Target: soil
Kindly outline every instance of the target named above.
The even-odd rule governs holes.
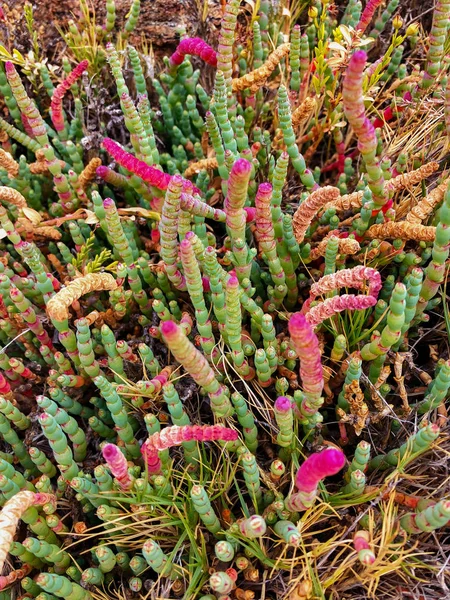
[[[200,35],[206,39],[215,37],[220,23],[221,9],[219,0],[207,0],[207,18],[202,18],[205,0],[142,0],[141,11],[137,28],[131,38],[131,43],[137,43],[143,39],[154,47],[155,53],[160,56],[171,51],[179,38],[178,29],[183,26],[191,36]],[[44,43],[49,60],[52,61],[64,51],[64,43],[57,28],[65,29],[70,18],[76,21],[80,16],[80,0],[33,0],[32,4],[37,28],[40,34],[40,40]],[[29,37],[23,17],[23,6],[28,0],[1,0],[3,6],[9,30],[14,32],[15,45],[20,51],[29,49]],[[117,23],[119,29],[125,21],[131,0],[116,0]],[[105,17],[105,0],[89,0],[99,24],[103,24]]]

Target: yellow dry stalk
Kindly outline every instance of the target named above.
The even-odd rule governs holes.
[[[101,166],[102,162],[100,158],[94,156],[89,162],[78,177],[78,183],[84,191],[89,184],[93,181],[96,176],[96,171],[99,166]]]
[[[184,177],[188,178],[199,173],[202,170],[210,170],[218,168],[218,162],[216,157],[212,157],[210,158],[206,158],[199,161],[191,163],[187,168],[184,173]]]
[[[372,225],[366,232],[366,237],[369,239],[396,239],[422,241],[432,242],[435,238],[436,227],[430,226],[425,226],[420,224],[410,223],[406,221],[402,221],[400,222],[388,222],[381,224]]]
[[[378,391],[383,384],[385,383],[391,372],[391,369],[389,365],[385,365],[382,369],[380,374],[375,384],[370,389],[372,401],[378,413],[384,412],[385,406],[382,397]]]
[[[408,173],[402,174],[390,180],[385,182],[385,191],[394,193],[401,190],[416,184],[427,178],[439,169],[439,163],[433,161],[422,166],[415,170]],[[330,208],[334,208],[338,211],[348,210],[352,208],[360,208],[362,204],[363,191],[359,191],[344,195],[340,197],[334,202],[324,206],[324,210]]]
[[[443,199],[449,183],[450,179],[447,179],[446,181],[435,188],[410,211],[406,216],[406,220],[409,222],[419,224],[430,216]]]
[[[20,208],[26,208],[27,204],[26,200],[22,194],[15,189],[4,186],[0,186],[0,202],[6,202],[14,205]]]
[[[46,307],[47,312],[51,320],[58,321],[64,321],[68,319],[69,315],[69,308],[73,302],[88,293],[95,291],[110,291],[117,288],[117,283],[112,275],[105,273],[90,273],[74,280],[67,284],[67,286],[50,299]]]
[[[294,130],[310,118],[315,108],[317,103],[315,98],[308,97],[292,112],[292,125]]]
[[[313,191],[297,209],[293,218],[293,226],[294,234],[298,243],[303,242],[306,231],[319,210],[325,205],[329,203],[333,203],[340,197],[339,189],[331,186],[326,186]]]
[[[37,493],[26,490],[22,490],[16,494],[6,502],[0,513],[0,572],[2,572],[5,560],[9,552],[10,547],[15,535],[18,523],[22,516],[30,507],[38,505],[43,505],[47,503],[55,503],[56,499],[53,495],[44,493]]]
[[[290,43],[285,43],[277,47],[276,50],[269,55],[265,63],[260,67],[240,78],[232,79],[232,90],[234,93],[248,89],[249,89],[251,93],[255,93],[262,87],[281,61],[290,51]]]
[[[17,177],[19,170],[19,165],[14,159],[10,153],[0,148],[0,167],[6,170],[9,177],[12,179]]]

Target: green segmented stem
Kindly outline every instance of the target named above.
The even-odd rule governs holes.
[[[261,506],[262,500],[262,495],[261,484],[258,467],[255,456],[250,452],[245,452],[241,457],[241,465],[243,469],[244,480],[249,493],[257,507]]]
[[[447,396],[450,385],[450,361],[446,361],[439,370],[436,377],[432,383],[429,393],[426,396],[423,402],[418,405],[418,413],[423,414],[437,408],[443,403]]]
[[[13,423],[15,427],[21,430],[27,429],[30,425],[30,419],[27,417],[8,400],[4,397],[0,397],[0,412],[9,420]]]
[[[178,176],[174,176],[170,181],[167,189],[163,206],[159,228],[161,239],[161,257],[164,262],[167,276],[176,288],[182,291],[186,291],[186,283],[185,279],[178,268],[178,241],[177,237],[178,229],[178,222],[181,205],[181,194],[183,186],[183,182],[182,178]]]
[[[436,294],[441,284],[444,280],[446,267],[445,265],[449,255],[450,235],[450,182],[444,197],[444,201],[439,211],[439,221],[436,228],[436,232],[432,252],[432,259],[425,271],[425,278],[422,285],[420,296],[416,311],[416,320],[419,320],[425,309],[427,304]]]
[[[282,520],[277,522],[274,526],[274,531],[288,544],[296,547],[300,544],[301,540],[301,536],[298,529],[292,522],[286,520]]]
[[[370,459],[370,444],[365,441],[360,441],[356,447],[354,456],[346,474],[346,476],[357,470],[365,472],[368,466]]]
[[[232,351],[231,355],[234,364],[239,373],[245,378],[250,375],[250,369],[242,348],[242,315],[239,294],[239,283],[237,277],[230,277],[226,284],[225,289],[226,314],[225,319],[225,327],[228,343]]]
[[[217,54],[217,69],[223,73],[227,89],[231,88],[231,84],[233,64],[233,52],[235,32],[240,4],[239,0],[228,0],[222,19],[221,24]]]
[[[192,487],[190,494],[194,509],[199,515],[206,528],[216,536],[222,529],[220,523],[212,507],[204,486],[196,485]]]
[[[95,550],[94,552],[99,562],[99,568],[103,573],[107,573],[113,570],[116,564],[116,557],[114,553],[109,546],[103,545]]]
[[[81,579],[82,583],[84,584],[97,585],[101,585],[104,581],[104,573],[98,568],[93,567],[86,569],[82,572]]]
[[[29,455],[24,443],[19,438],[16,433],[12,428],[8,419],[6,419],[0,412],[0,435],[2,439],[12,447],[14,454],[25,469],[29,469],[35,473],[36,469]]]
[[[55,465],[51,462],[41,450],[35,447],[30,447],[29,452],[30,457],[33,462],[36,466],[40,472],[46,475],[51,478],[55,476],[57,472]]]
[[[109,411],[116,426],[118,437],[124,442],[126,450],[133,459],[140,457],[140,449],[137,440],[135,439],[133,430],[129,421],[128,415],[119,396],[110,382],[104,376],[99,376],[94,379],[94,383],[99,389],[102,396],[105,400]]]
[[[116,21],[116,9],[115,0],[106,0],[106,18],[105,29],[108,34],[114,29]]]
[[[74,460],[77,462],[81,462],[85,459],[87,449],[86,436],[82,429],[79,426],[76,420],[72,417],[63,409],[58,407],[56,403],[44,396],[38,396],[36,400],[41,409],[53,416],[58,424],[71,441],[73,448]]]
[[[223,562],[231,562],[233,559],[235,554],[235,550],[233,546],[230,542],[222,540],[215,544],[215,554],[218,559]]]
[[[392,293],[389,304],[389,311],[387,317],[387,324],[383,330],[380,337],[365,345],[361,350],[361,358],[364,360],[372,360],[380,356],[385,355],[392,346],[397,343],[401,335],[401,329],[405,322],[406,289],[405,285],[401,283],[397,283]]]
[[[444,499],[434,505],[429,507],[422,511],[405,515],[400,520],[400,525],[407,533],[413,533],[430,532],[447,525],[450,520],[450,501]]]
[[[319,187],[315,180],[311,170],[306,168],[306,164],[304,158],[300,153],[296,142],[296,138],[292,124],[292,117],[288,95],[286,87],[282,85],[278,91],[278,109],[280,126],[289,156],[295,169],[300,176],[302,182],[308,190],[314,190]]]
[[[125,39],[133,32],[136,27],[140,12],[141,4],[141,0],[133,0],[129,11],[129,15],[124,27],[124,30],[122,34],[124,39]]]
[[[401,344],[405,335],[408,331],[414,319],[420,298],[423,282],[423,271],[419,268],[414,268],[407,276],[406,286],[407,296],[406,294],[405,304],[404,323],[401,329],[401,336],[398,342],[392,348],[397,351]]]
[[[65,598],[65,600],[92,600],[91,594],[85,590],[75,582],[72,582],[64,576],[50,573],[40,573],[35,580],[37,585],[45,591],[61,598]]]
[[[177,569],[171,565],[171,562],[168,556],[164,554],[158,543],[152,539],[148,539],[144,544],[142,548],[142,552],[145,559],[152,569],[158,573],[171,579],[176,579],[181,576]]]
[[[213,95],[214,99],[214,106],[215,114],[222,136],[225,149],[230,151],[234,157],[237,155],[237,143],[235,137],[235,135],[228,116],[227,95],[227,89],[226,85],[225,74],[219,69],[216,74],[215,86]]]
[[[290,69],[290,80],[289,84],[292,91],[298,92],[300,89],[300,45],[301,33],[300,26],[295,25],[292,31],[291,38],[291,45],[289,57]]]
[[[252,412],[249,408],[245,399],[240,393],[234,392],[231,396],[231,400],[235,409],[238,421],[243,429],[243,434],[246,446],[250,451],[254,453],[258,446],[258,433]]]
[[[77,465],[74,461],[72,452],[68,444],[67,438],[62,429],[53,416],[44,413],[40,415],[40,422],[43,433],[49,442],[56,460],[57,465],[61,472],[64,470],[63,474],[67,480],[70,480],[78,474],[79,469]]]
[[[11,62],[7,62],[5,66],[6,74],[10,87],[21,113],[24,115],[28,122],[38,143],[42,145],[49,144],[49,140],[46,131],[44,122],[35,104],[29,97],[14,66]]]
[[[379,469],[384,470],[392,466],[396,467],[406,452],[413,455],[426,452],[430,448],[434,441],[438,438],[440,431],[438,426],[434,424],[429,424],[410,437],[400,448],[391,450],[387,455],[379,455],[373,458],[369,463],[369,470]]]
[[[28,564],[36,568],[41,568],[43,564],[41,560],[36,557],[23,546],[23,544],[16,541],[13,541],[10,546],[9,553],[13,556],[18,557],[21,562]]]
[[[359,470],[351,471],[349,483],[341,488],[340,492],[347,495],[358,496],[364,493],[366,478],[363,472]]]
[[[437,0],[433,13],[433,18],[431,30],[429,36],[429,47],[427,55],[427,61],[421,85],[422,89],[426,89],[432,85],[438,75],[441,65],[441,61],[444,54],[444,47],[446,39],[449,22],[450,4],[449,0]]]
[[[70,565],[71,561],[69,554],[57,546],[35,538],[28,537],[24,540],[23,545],[26,549],[37,557],[54,564],[56,568],[65,570],[66,567]]]
[[[180,252],[185,278],[186,286],[195,311],[195,315],[197,324],[197,328],[201,337],[200,339],[201,345],[207,357],[211,358],[215,345],[215,341],[209,316],[209,312],[206,306],[203,291],[203,284],[199,265],[194,250],[194,244],[191,242],[193,234],[188,233],[180,245]]]

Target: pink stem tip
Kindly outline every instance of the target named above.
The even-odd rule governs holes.
[[[344,453],[339,449],[331,447],[320,452],[312,454],[301,466],[298,471],[296,476],[295,483],[300,492],[310,493],[317,489],[319,482],[326,477],[333,475],[340,471],[343,467],[346,461]]]
[[[51,103],[51,119],[54,126],[57,131],[63,131],[65,126],[62,108],[62,102],[66,93],[75,82],[89,66],[88,60],[81,61],[56,88],[53,93]]]
[[[181,40],[176,50],[170,58],[170,64],[174,67],[181,65],[186,55],[194,55],[199,57],[208,64],[214,67],[217,67],[217,56],[215,50],[200,38],[186,38]]]
[[[161,462],[158,455],[158,452],[171,447],[180,445],[184,442],[195,440],[199,442],[216,441],[233,441],[237,439],[238,435],[237,431],[231,429],[220,425],[207,426],[186,425],[184,426],[175,426],[167,427],[160,432],[153,433],[143,445],[141,450],[148,466],[149,473],[159,473],[161,469]]]
[[[128,464],[124,455],[116,445],[109,443],[103,447],[102,452],[104,458],[111,472],[123,490],[129,490],[133,484],[133,480],[128,472]]]

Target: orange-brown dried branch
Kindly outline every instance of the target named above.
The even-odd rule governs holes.
[[[97,157],[91,159],[81,173],[78,178],[78,183],[84,191],[89,184],[93,181],[96,176],[96,171],[99,166],[101,166],[101,159]]]
[[[56,241],[59,241],[62,237],[62,233],[57,229],[53,227],[49,226],[35,226],[32,222],[27,219],[23,218],[17,218],[17,230],[20,232],[24,232],[30,234],[34,237],[34,236],[38,236]]]
[[[64,321],[68,319],[69,315],[69,308],[73,302],[88,293],[95,291],[110,291],[117,288],[117,283],[112,275],[105,273],[91,273],[71,281],[68,285],[49,300],[46,307],[47,312],[50,318],[55,321]]]
[[[366,237],[370,239],[399,239],[406,240],[427,241],[429,242],[434,241],[435,237],[436,228],[431,226],[426,226],[405,221],[399,222],[386,222],[388,223],[374,225],[369,228],[366,233]]]
[[[399,175],[386,183],[386,188],[391,191],[395,192],[421,182],[422,180],[426,179],[439,169],[439,163],[434,161],[426,164],[411,172]]]
[[[17,177],[19,170],[19,165],[14,159],[10,153],[0,148],[0,167],[7,171],[8,175],[11,179]]]
[[[218,167],[218,162],[216,157],[212,157],[210,158],[206,158],[196,162],[191,163],[187,168],[184,173],[184,177],[188,178],[199,173],[202,170],[210,170],[214,169]]]
[[[21,568],[12,571],[4,576],[0,576],[0,590],[2,590],[8,586],[19,580],[23,579],[25,577],[30,573],[33,568],[28,564],[24,564]]]
[[[357,240],[350,238],[338,238],[339,254],[353,255],[360,251],[361,247]],[[328,242],[331,237],[337,237],[334,232],[330,232],[316,247],[311,250],[309,258],[312,260],[315,260],[321,256],[325,256],[325,253]]]
[[[316,98],[307,97],[292,113],[292,125],[294,130],[309,119],[316,106]]]
[[[26,200],[22,194],[15,189],[4,186],[0,186],[0,202],[6,202],[14,205],[20,208],[26,208],[27,204]]]
[[[406,216],[406,220],[409,222],[419,224],[430,216],[443,199],[448,186],[449,179],[435,188],[423,199],[414,207],[411,210]]]
[[[427,178],[439,168],[439,163],[435,162],[430,162],[411,172],[399,175],[385,183],[385,190],[388,192],[396,192],[418,183]],[[360,208],[362,204],[363,191],[359,191],[339,197],[334,203],[324,206],[324,210],[332,207],[339,211],[348,210],[352,208]]]
[[[275,51],[271,53],[264,64],[260,67],[240,78],[232,79],[232,91],[237,92],[249,89],[251,93],[255,93],[262,87],[281,61],[283,57],[289,53],[290,49],[290,43],[285,43],[277,47]]]
[[[293,220],[293,226],[294,234],[298,242],[301,243],[304,239],[306,231],[319,210],[328,203],[333,203],[338,199],[340,194],[338,188],[330,186],[326,186],[316,190],[299,206],[294,215]]]

